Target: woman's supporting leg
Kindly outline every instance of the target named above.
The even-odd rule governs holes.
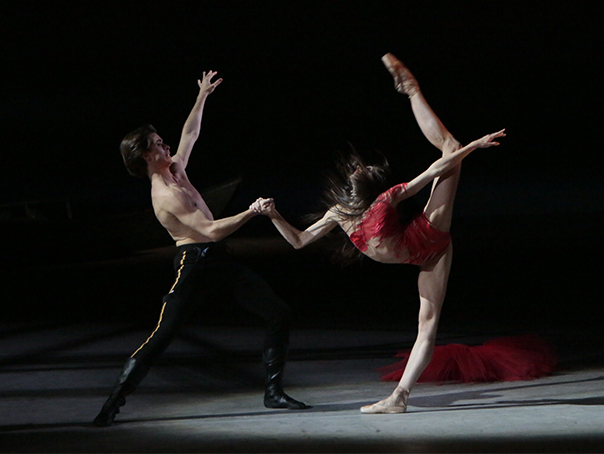
[[[452,245],[450,244],[447,250],[437,261],[433,267],[421,267],[418,281],[418,286],[420,301],[418,328],[418,334],[402,377],[397,388],[405,389],[409,391],[413,388],[419,377],[430,361],[433,352],[439,319],[446,292],[452,259]]]
[[[383,413],[405,413],[407,406],[408,396],[420,376],[430,361],[434,348],[439,318],[444,300],[452,261],[452,245],[450,244],[446,252],[431,266],[423,266],[420,271],[418,282],[420,305],[418,329],[418,334],[410,355],[404,372],[398,385],[389,397],[372,405],[362,407],[361,412],[370,414]]]

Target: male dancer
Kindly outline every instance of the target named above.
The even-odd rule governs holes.
[[[284,393],[281,382],[288,349],[290,310],[274,293],[262,279],[227,255],[222,244],[218,242],[234,232],[258,213],[249,209],[233,216],[216,220],[201,196],[190,182],[185,171],[191,151],[199,135],[203,110],[206,99],[223,80],[211,81],[217,72],[208,71],[198,83],[199,93],[195,104],[184,125],[178,149],[173,157],[169,148],[151,125],[141,127],[127,135],[121,143],[120,150],[127,169],[133,176],[150,178],[152,202],[156,216],[175,241],[179,251],[174,261],[176,278],[173,286],[164,297],[159,321],[154,331],[126,362],[111,393],[94,422],[97,426],[108,426],[112,424],[120,406],[124,406],[126,395],[131,394],[146,375],[154,361],[168,346],[173,338],[176,330],[193,308],[195,299],[200,298],[205,304],[210,291],[230,292],[236,301],[245,308],[263,317],[268,322],[263,353],[266,376],[264,404],[267,408],[305,409],[309,407]]]

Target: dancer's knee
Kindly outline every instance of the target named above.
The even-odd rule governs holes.
[[[455,151],[461,148],[462,147],[460,142],[456,140],[453,136],[449,136],[444,139],[442,147],[442,151],[444,155],[453,153]]]
[[[265,347],[272,347],[284,345],[289,345],[289,340],[290,328],[292,317],[292,310],[283,301],[277,300],[271,309],[270,314],[265,318],[267,326],[267,334],[265,342]]]
[[[437,329],[438,325],[438,316],[435,314],[420,316],[418,323],[418,331],[421,335],[429,337],[436,334]]]
[[[440,314],[440,307],[434,304],[423,302],[420,311],[418,319],[418,332],[421,336],[426,337],[434,337],[437,331]]]

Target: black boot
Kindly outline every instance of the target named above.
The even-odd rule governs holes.
[[[287,348],[268,348],[264,351],[263,358],[266,370],[266,384],[264,400],[265,407],[270,408],[307,409],[311,407],[290,397],[283,391],[281,383],[286,360],[287,352]]]
[[[96,426],[103,427],[110,426],[113,422],[115,417],[119,411],[119,407],[123,406],[126,402],[126,396],[134,391],[136,387],[148,373],[149,367],[142,364],[135,359],[131,358],[126,362],[120,375],[109,397],[103,406],[100,412],[96,417],[93,422]]]

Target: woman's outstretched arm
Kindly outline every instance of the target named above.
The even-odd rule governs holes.
[[[488,134],[449,154],[447,154],[434,162],[428,169],[408,183],[406,191],[402,191],[398,196],[398,200],[393,201],[396,203],[414,195],[436,178],[446,173],[454,168],[461,163],[461,161],[473,151],[478,148],[487,148],[499,145],[494,139],[506,136],[504,128],[496,133]]]
[[[291,225],[277,210],[273,199],[258,198],[250,207],[251,210],[269,217],[277,229],[284,238],[289,243],[296,249],[300,249],[322,237],[339,224],[335,219],[335,214],[331,211],[326,212],[322,219],[321,219],[303,231],[300,230]]]

